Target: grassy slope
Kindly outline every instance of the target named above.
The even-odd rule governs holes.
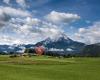
[[[54,58],[40,57],[24,58],[15,58],[11,59],[7,57],[9,56],[0,56],[0,80],[100,80],[100,58],[74,58],[62,59]]]

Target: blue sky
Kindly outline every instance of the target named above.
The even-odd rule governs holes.
[[[53,40],[55,37],[59,37],[59,35],[65,34],[72,39],[78,41],[83,42],[88,44],[99,43],[100,41],[100,34],[99,36],[100,30],[100,0],[0,0],[0,38],[1,40],[0,44],[33,44],[44,39],[48,37],[51,37]]]

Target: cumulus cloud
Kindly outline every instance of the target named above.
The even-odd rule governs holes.
[[[80,16],[76,14],[69,13],[65,13],[53,11],[49,13],[49,14],[45,16],[46,20],[47,20],[53,23],[66,23],[73,22],[81,18],[80,17]]]
[[[76,33],[75,34],[77,40],[82,41],[88,44],[99,43],[100,41],[100,21],[98,22],[94,22],[92,26],[90,26],[87,28],[79,28],[78,32]]]
[[[15,0],[18,5],[21,5],[19,6],[24,8],[27,7],[26,2],[26,0]],[[10,4],[10,1],[12,0],[3,0],[4,3],[9,4]]]
[[[10,16],[17,16],[22,17],[31,16],[31,14],[29,12],[21,10],[22,9],[17,9],[10,7],[2,7],[1,5],[0,10],[0,11]]]
[[[22,40],[14,38],[15,37],[10,37],[6,35],[2,35],[4,36],[0,35],[0,40],[1,40],[0,44],[9,44],[14,43],[12,44],[17,44],[21,43]]]
[[[10,17],[11,16],[7,15],[0,10],[0,27],[1,27],[7,23],[9,21]]]
[[[15,43],[20,44],[28,44],[35,43],[39,41],[44,40],[44,39],[49,37],[54,38],[63,32],[64,31],[59,28],[57,27],[59,26],[54,25],[51,23],[46,22],[44,21],[40,21],[42,20],[35,18],[27,17],[23,19],[21,18],[11,18],[8,25],[5,27],[3,27],[0,33],[3,33],[1,34],[7,37],[1,37],[0,35],[0,38],[2,38],[3,42],[7,43],[5,44],[9,44],[13,43],[11,44],[17,44]]]
[[[4,26],[7,22],[8,24],[8,22],[11,18],[12,17],[20,17],[22,18],[27,17],[32,15],[29,13],[29,12],[18,9],[17,9],[10,7],[6,7],[0,6],[0,26]]]
[[[26,7],[26,3],[25,0],[16,0],[16,1],[20,6],[25,7]]]
[[[9,4],[10,0],[3,0],[4,3]]]
[[[61,36],[62,33],[64,33],[64,31],[62,28],[57,25],[53,23],[67,23],[72,22],[80,18],[77,14],[62,13],[53,11],[49,14],[46,16],[45,17],[48,21],[41,20],[37,18],[32,17],[30,12],[29,12],[25,10],[17,9],[10,7],[2,7],[1,5],[0,10],[0,25],[2,24],[4,26],[1,30],[0,28],[0,37],[1,41],[0,44],[4,43],[9,44],[30,44],[35,43],[39,41],[43,40],[49,37],[51,38],[55,38]],[[9,23],[6,25],[5,25],[8,21]],[[53,20],[53,16],[55,16],[54,18]]]

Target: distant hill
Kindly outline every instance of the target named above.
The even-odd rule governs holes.
[[[86,45],[83,50],[82,53],[83,56],[91,56],[96,57],[100,56],[100,43],[95,43],[97,44]]]

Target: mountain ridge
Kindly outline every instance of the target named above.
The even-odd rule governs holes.
[[[62,50],[67,51],[67,49],[71,49],[70,50],[72,49],[72,51],[80,51],[82,47],[83,48],[85,45],[85,44],[80,42],[74,41],[68,37],[62,36],[59,37],[59,38],[55,40],[50,38],[48,38],[42,41],[38,42],[35,46],[41,46],[41,45],[45,46],[48,50],[52,48],[57,49],[64,49]]]

